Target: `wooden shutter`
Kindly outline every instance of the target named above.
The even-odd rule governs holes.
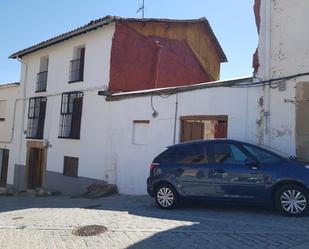
[[[37,131],[36,138],[43,138],[44,128],[45,119],[46,109],[46,99],[42,98],[42,99],[36,101],[40,101],[40,108],[39,115],[38,126]]]
[[[64,156],[64,162],[63,175],[73,177],[78,177],[78,163],[79,159],[76,157],[72,157]]]
[[[8,164],[9,162],[9,150],[5,149],[3,149],[2,152],[2,161],[0,165],[3,168],[1,168],[0,185],[2,187],[6,187],[7,183]],[[0,151],[1,153],[1,149]]]
[[[200,140],[204,138],[204,123],[200,122],[189,122],[185,120],[182,120],[182,127],[181,132],[182,130],[181,138],[181,142],[183,142],[195,140]]]
[[[214,138],[227,138],[227,121],[225,120],[218,120],[216,124],[215,125],[215,131]]]
[[[80,51],[80,62],[79,75],[80,77],[79,78],[81,82],[83,80],[84,72],[84,68],[85,52],[85,48],[81,48]]]
[[[71,125],[70,138],[79,139],[80,137],[81,120],[82,110],[83,97],[79,97],[75,96],[77,97],[74,100],[72,118]]]

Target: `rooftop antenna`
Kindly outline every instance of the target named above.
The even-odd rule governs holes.
[[[136,13],[140,13],[138,12],[142,11],[142,18],[144,18],[144,13],[145,7],[144,0],[142,2],[142,6],[139,7]]]

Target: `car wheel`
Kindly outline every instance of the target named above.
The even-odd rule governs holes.
[[[176,207],[178,203],[178,195],[175,189],[170,184],[164,183],[162,184],[161,184],[156,188],[155,195],[155,199],[157,204],[160,208],[167,209],[172,209]]]
[[[301,216],[308,212],[309,196],[307,190],[300,186],[296,185],[286,185],[281,187],[276,191],[275,200],[276,207],[277,207],[279,211],[285,215],[290,216]]]

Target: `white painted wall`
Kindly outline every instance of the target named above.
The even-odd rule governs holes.
[[[117,184],[121,193],[132,194],[146,194],[146,180],[149,175],[149,167],[153,159],[168,146],[173,144],[174,125],[176,94],[166,98],[159,97],[157,96],[153,97],[154,108],[159,112],[158,118],[152,118],[151,100],[150,96],[141,97],[109,102],[110,113],[112,114],[109,119],[110,124],[111,146],[111,159],[108,161],[113,161],[117,172]],[[208,88],[210,89],[196,90],[179,94],[178,99],[178,111],[176,133],[177,143],[179,142],[180,132],[180,117],[192,115],[228,115],[228,138],[257,143],[256,124],[258,117],[258,100],[261,96],[262,92],[260,88]],[[134,144],[132,140],[133,132],[133,120],[150,120],[148,133],[149,144],[140,145]]]
[[[19,85],[0,85],[0,100],[6,100],[5,121],[0,122],[0,149],[9,149],[9,163],[8,176],[7,180],[9,184],[13,184],[13,173],[14,163],[16,158],[14,155],[15,153],[15,149],[18,145],[18,141],[17,137],[18,131],[18,123],[20,119],[17,113],[21,113],[20,107],[21,105],[20,95],[21,89]]]
[[[5,121],[0,121],[0,144],[6,144],[11,143],[12,138],[12,134],[14,115],[16,100],[18,97],[19,89],[20,91],[19,85],[13,84],[15,85],[0,85],[0,102],[4,104],[0,106],[4,109],[2,110],[1,108],[1,118],[5,118]]]
[[[309,62],[308,58],[309,52],[309,29],[305,28],[308,20],[309,6],[309,2],[300,0],[291,1],[289,0],[262,0],[261,9],[261,23],[259,41],[259,60],[261,65],[256,76],[262,80],[281,77],[302,73],[309,72]],[[264,110],[270,113],[269,117],[264,117],[263,143],[268,146],[281,148],[286,152],[295,156],[296,151],[295,138],[295,103],[284,101],[287,100],[295,100],[295,87],[298,82],[309,81],[309,76],[286,81],[286,91],[280,92],[278,88],[272,89],[265,87],[264,92]]]

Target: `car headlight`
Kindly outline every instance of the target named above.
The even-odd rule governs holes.
[[[308,169],[309,169],[309,165],[305,165],[304,167]]]

